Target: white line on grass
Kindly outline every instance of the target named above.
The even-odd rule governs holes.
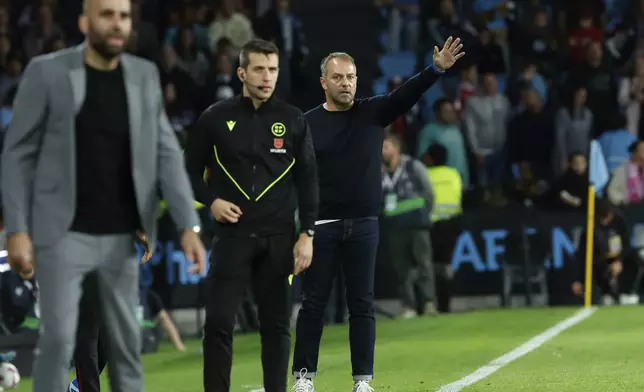
[[[455,382],[440,387],[436,392],[458,392],[471,385],[489,376],[504,366],[517,359],[535,350],[562,332],[588,318],[595,312],[596,308],[586,308],[579,311],[567,319],[560,322],[554,326],[540,334],[532,338],[520,346],[498,358],[481,367],[472,373]]]

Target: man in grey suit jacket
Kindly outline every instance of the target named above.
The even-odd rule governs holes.
[[[96,272],[101,308],[105,322],[111,390],[117,392],[141,392],[143,387],[140,360],[140,330],[137,318],[139,267],[134,244],[136,231],[146,231],[151,245],[155,243],[159,187],[181,234],[181,243],[187,258],[197,263],[199,272],[204,273],[205,251],[198,235],[200,221],[193,207],[193,196],[178,142],[165,115],[158,73],[153,63],[121,53],[131,32],[130,0],[86,0],[79,24],[87,39],[82,46],[34,58],[25,70],[15,102],[13,120],[7,132],[2,157],[1,182],[9,264],[21,274],[30,274],[35,266],[41,292],[41,332],[34,372],[33,392],[57,392],[65,390],[69,365],[74,346],[83,280],[91,272]]]

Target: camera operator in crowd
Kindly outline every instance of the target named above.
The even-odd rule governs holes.
[[[383,141],[382,154],[383,161],[382,172],[383,200],[384,204],[383,213],[393,259],[397,272],[403,308],[401,318],[414,318],[418,313],[435,314],[435,298],[434,275],[431,258],[430,227],[430,217],[434,197],[432,187],[427,174],[427,170],[423,163],[401,152],[401,141],[396,135],[388,134]],[[416,288],[422,294],[419,299],[416,295]]]

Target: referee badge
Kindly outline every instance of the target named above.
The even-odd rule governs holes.
[[[276,149],[280,149],[282,148],[284,143],[283,144],[284,140],[280,138],[275,138],[273,144]]]
[[[274,136],[280,138],[284,136],[286,132],[286,128],[284,124],[280,122],[275,122],[271,127],[271,131]]]

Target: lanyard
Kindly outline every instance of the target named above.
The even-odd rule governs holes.
[[[383,188],[387,189],[389,191],[393,191],[402,174],[403,168],[403,166],[405,163],[402,159],[398,167],[391,177],[386,171],[383,177]]]

